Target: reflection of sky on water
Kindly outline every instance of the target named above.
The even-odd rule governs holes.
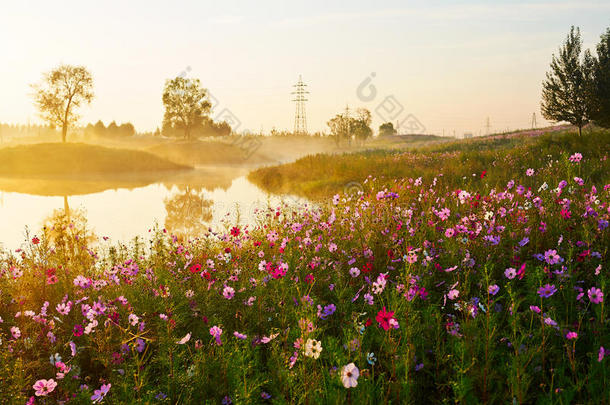
[[[126,189],[108,190],[88,195],[70,196],[68,200],[71,209],[84,208],[89,226],[99,236],[107,236],[116,241],[128,241],[139,235],[145,237],[156,221],[162,228],[166,217],[165,200],[173,197],[181,192],[175,185],[168,189],[164,184],[153,184],[131,190]],[[64,197],[49,197],[0,191],[0,243],[7,249],[17,249],[25,241],[25,227],[28,226],[32,235],[39,231],[44,221],[52,214],[54,209],[64,209]],[[279,205],[281,199],[277,196],[269,195],[243,177],[234,178],[228,189],[217,188],[210,191],[204,190],[200,193],[204,198],[213,202],[211,209],[212,215],[212,226],[218,226],[227,213],[231,213],[234,222],[236,208],[239,207],[241,224],[252,223],[253,209]]]

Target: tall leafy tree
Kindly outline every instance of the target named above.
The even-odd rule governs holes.
[[[593,97],[594,109],[592,115],[593,121],[598,125],[606,128],[610,128],[610,28],[608,28],[605,33],[601,36],[601,40],[596,49],[597,53],[597,60],[595,61],[594,72]]]
[[[386,136],[395,135],[397,132],[395,128],[394,127],[392,122],[388,122],[381,124],[379,128],[379,136]]]
[[[558,122],[563,121],[568,122],[578,127],[580,136],[582,132],[582,127],[588,123],[591,113],[591,92],[593,77],[594,60],[588,49],[581,58],[582,48],[582,42],[579,29],[572,26],[564,44],[559,50],[559,55],[552,55],[551,69],[546,75],[546,79],[543,84],[541,110],[544,117],[549,120]]]
[[[356,139],[360,140],[362,144],[370,137],[372,136],[373,132],[370,126],[372,122],[372,118],[371,113],[368,109],[362,108],[356,109],[356,116],[352,118],[351,123],[352,131]]]
[[[204,120],[209,114],[211,106],[206,89],[202,87],[199,79],[186,78],[178,76],[175,79],[167,80],[163,91],[162,100],[165,108],[165,112],[162,126],[182,130],[185,139],[190,139],[193,133],[194,128],[200,126]]]
[[[345,140],[349,144],[351,144],[352,133],[351,132],[351,120],[347,112],[343,114],[338,114],[333,118],[328,121],[327,124],[331,132],[331,135],[334,137],[337,144],[341,144]]]
[[[62,127],[62,141],[66,142],[67,134],[69,127],[78,121],[79,117],[76,110],[84,104],[90,104],[94,96],[93,89],[93,79],[91,73],[83,66],[61,65],[53,70],[43,75],[43,79],[41,83],[33,86],[35,91],[34,96],[34,100],[42,118],[54,127]]]

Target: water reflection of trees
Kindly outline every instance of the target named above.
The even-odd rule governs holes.
[[[45,238],[56,250],[66,263],[69,261],[78,263],[85,266],[93,263],[92,257],[87,248],[97,240],[97,237],[89,227],[87,221],[85,212],[81,209],[71,209],[68,204],[68,197],[64,195],[64,208],[55,210],[43,222],[43,233]]]
[[[199,189],[186,186],[172,197],[164,200],[165,207],[167,214],[165,221],[165,228],[174,234],[186,237],[190,237],[203,234],[208,229],[208,225],[212,218],[212,201],[204,198],[203,192]]]

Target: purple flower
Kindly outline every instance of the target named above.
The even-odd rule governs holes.
[[[544,255],[544,257],[546,261],[549,265],[553,265],[559,263],[563,261],[561,257],[558,255],[556,250],[552,249],[551,250],[547,250]]]
[[[145,343],[143,339],[139,338],[137,338],[135,344],[135,348],[137,352],[141,353],[144,351],[145,347]]]
[[[494,285],[489,286],[488,291],[488,293],[495,296],[499,291],[499,289],[500,289],[498,285],[494,284]]]
[[[92,403],[101,402],[108,393],[111,387],[111,384],[103,384],[100,388],[99,390],[95,390],[93,396],[92,394],[91,399]]]
[[[247,338],[247,335],[241,333],[237,331],[236,331],[233,333],[236,338],[243,340]]]
[[[211,327],[209,331],[209,332],[216,340],[217,345],[222,345],[221,336],[223,332],[221,328],[215,325],[216,326]]]
[[[557,290],[555,286],[553,285],[547,284],[544,286],[540,287],[537,291],[538,294],[543,298],[548,298],[552,296]]]
[[[336,306],[334,304],[330,304],[322,308],[321,305],[317,305],[318,310],[317,315],[323,320],[324,320],[329,316],[333,314],[336,310]]]

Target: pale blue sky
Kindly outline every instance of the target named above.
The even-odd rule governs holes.
[[[483,131],[487,115],[493,130],[528,127],[534,111],[542,123],[539,111],[540,87],[551,58],[572,25],[580,26],[586,47],[592,47],[610,24],[610,2],[606,1],[354,1],[320,1],[294,2],[278,1],[234,2],[188,1],[163,2],[149,1],[88,1],[15,1],[0,5],[0,122],[34,122],[37,116],[31,102],[29,84],[40,80],[41,73],[61,63],[83,64],[93,72],[97,99],[83,111],[83,122],[101,120],[132,121],[139,130],[154,129],[162,121],[161,91],[165,80],[191,68],[187,76],[198,77],[219,101],[217,113],[227,107],[241,122],[240,129],[292,129],[294,108],[289,92],[301,73],[311,92],[307,110],[310,130],[326,130],[326,121],[346,106],[374,109],[388,96],[392,96],[405,108],[399,119],[410,113],[417,117],[430,133],[446,134]],[[377,96],[371,101],[360,101],[355,90],[373,72]],[[382,119],[375,114],[375,127]]]

